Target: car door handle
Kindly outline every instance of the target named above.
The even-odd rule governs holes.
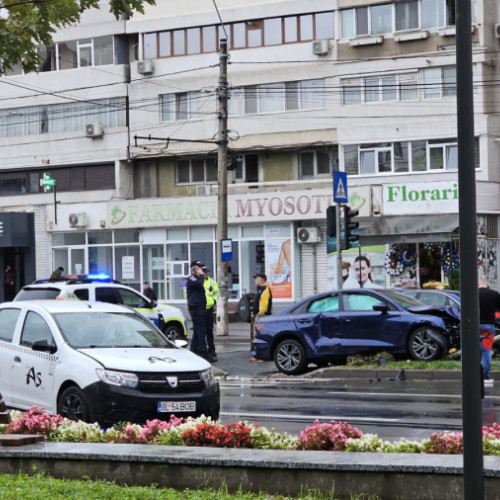
[[[302,319],[297,321],[302,324],[309,323],[312,321],[308,319]]]
[[[21,362],[21,358],[19,356],[15,356],[14,359],[15,362]]]
[[[342,322],[350,322],[353,320],[350,318],[342,318]]]

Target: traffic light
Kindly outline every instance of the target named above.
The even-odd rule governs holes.
[[[337,233],[336,230],[336,207],[334,206],[329,206],[327,209],[327,236],[330,237],[335,237]]]
[[[353,230],[357,229],[359,226],[359,222],[353,222],[353,218],[359,214],[359,209],[352,209],[348,206],[344,206],[344,236],[343,249],[345,250],[357,246],[356,244],[359,240],[359,235],[353,234]]]

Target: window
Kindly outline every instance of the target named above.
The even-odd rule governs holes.
[[[228,111],[230,116],[236,116],[255,113],[267,113],[288,111],[300,109],[314,109],[324,107],[324,79],[319,79],[315,80],[308,80],[265,84],[248,86],[229,91],[229,100]]]
[[[237,157],[237,166],[234,172],[234,179],[237,181],[250,183],[259,181],[259,169],[258,154],[244,154]]]
[[[444,0],[421,0],[421,14],[422,18],[421,25],[422,28],[426,28],[439,27],[444,26],[444,17],[445,13]]]
[[[379,5],[371,6],[370,10],[371,14],[371,34],[377,34],[390,33],[393,31],[392,12],[392,4],[386,4],[384,5]]]
[[[392,171],[392,144],[381,144],[377,145],[360,145],[360,174],[386,173]]]
[[[339,309],[339,303],[338,296],[327,296],[314,301],[310,304],[307,310],[308,313],[317,312],[337,312]]]
[[[397,76],[388,76],[386,77],[382,77],[370,78],[365,80],[365,102],[392,101],[397,100]]]
[[[413,29],[417,29],[419,24],[418,11],[418,1],[414,0],[415,1],[404,1],[395,3],[395,19],[396,25],[395,27],[396,31],[409,30]]]
[[[456,143],[448,144],[440,143],[436,143],[436,141],[429,141],[428,148],[428,170],[458,170],[458,147]]]
[[[342,148],[343,152],[344,170],[349,175],[373,175],[390,173],[421,172],[426,172],[452,170],[458,170],[458,147],[455,139],[448,140],[438,139],[436,140],[428,140],[360,145],[347,145]],[[476,137],[475,144],[474,168],[479,168],[479,141]]]
[[[73,167],[61,168],[50,170],[51,177],[55,179],[58,192],[81,190],[91,190],[114,189],[114,164],[103,164],[84,167]],[[44,190],[40,185],[40,181],[43,175],[48,170],[32,171],[28,172],[22,170],[15,172],[0,172],[0,194],[9,195],[13,195],[33,193],[40,193]]]
[[[264,45],[276,45],[282,43],[282,22],[281,18],[273,18],[264,20]]]
[[[176,163],[176,180],[177,184],[203,183],[208,182],[217,182],[217,160],[214,158],[195,158],[191,159],[178,159]]]
[[[184,92],[181,93],[162,95],[161,99],[162,121],[166,122],[171,121],[175,121],[199,118],[199,114],[200,106],[202,102],[201,97],[201,92]]]
[[[15,309],[4,309],[0,311],[0,340],[2,341],[11,342],[13,338],[15,327],[21,310]]]
[[[338,151],[336,148],[333,150],[326,150],[306,151],[299,153],[299,159],[300,179],[306,179],[315,178],[319,176],[331,176],[333,171],[338,170]]]
[[[401,101],[412,100],[416,100],[419,98],[418,83],[418,74],[410,74],[408,75],[399,75],[399,93]]]
[[[333,12],[326,12],[324,13],[320,13],[315,15],[315,39],[323,39],[334,38],[334,23]]]
[[[31,347],[34,341],[46,341],[48,345],[55,345],[50,328],[42,317],[36,313],[29,311],[26,316],[26,317],[21,335],[21,346]]]
[[[380,298],[371,296],[369,295],[353,293],[349,293],[347,294],[343,294],[343,300],[344,310],[349,311],[369,311],[373,312],[373,306],[377,304],[384,303]]]
[[[450,67],[423,69],[424,93],[424,99],[432,99],[456,95],[456,66],[448,66]]]

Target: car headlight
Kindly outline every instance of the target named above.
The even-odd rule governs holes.
[[[109,370],[98,368],[96,372],[100,380],[108,384],[113,385],[135,389],[137,387],[139,379],[135,374],[125,372],[121,372]]]
[[[201,372],[201,376],[207,388],[210,388],[215,386],[217,382],[212,368],[211,368]]]

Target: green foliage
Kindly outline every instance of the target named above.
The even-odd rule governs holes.
[[[0,63],[0,74],[16,65],[20,64],[25,72],[37,71],[42,61],[43,57],[38,48],[50,46],[52,42],[52,34],[59,28],[78,22],[84,11],[93,8],[98,8],[99,0],[35,0],[31,1],[3,0],[0,4]],[[122,14],[132,15],[134,11],[143,13],[145,3],[155,5],[155,0],[110,0],[110,10],[117,19]]]
[[[450,273],[449,278],[449,288],[453,290],[460,290],[460,274],[459,270],[455,269]]]
[[[158,488],[154,486],[145,487],[135,486],[120,486],[113,482],[97,480],[71,480],[55,479],[45,474],[35,473],[32,477],[23,473],[15,475],[0,475],[0,493],[2,500],[45,500],[49,498],[53,500],[79,500],[83,498],[105,500],[196,500],[293,500],[334,500],[334,492],[325,493],[315,490],[306,489],[298,496],[269,495],[265,493],[251,493],[240,490],[234,493],[229,493],[225,484],[218,489],[193,490],[189,489],[180,492],[170,488]],[[377,497],[353,496],[351,500],[376,500]]]

